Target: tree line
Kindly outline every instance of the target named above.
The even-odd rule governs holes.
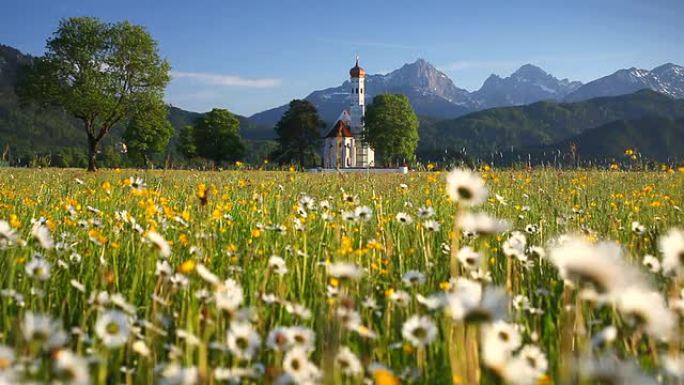
[[[168,118],[168,109],[163,100],[164,91],[170,79],[170,64],[159,55],[157,43],[145,28],[128,22],[108,23],[92,17],[75,17],[61,20],[57,29],[47,41],[45,54],[25,66],[15,89],[23,106],[57,106],[79,121],[86,138],[88,171],[97,171],[97,156],[103,141],[114,127],[124,126],[122,151],[138,163],[150,165],[152,155],[164,151],[176,133]],[[360,139],[372,145],[379,159],[375,163],[396,164],[413,162],[418,141],[418,120],[406,97],[402,95],[381,94],[375,97],[366,114],[364,136]],[[208,160],[214,167],[244,159],[249,147],[240,136],[240,121],[229,111],[218,108],[200,116],[194,123],[182,128],[176,138],[176,149],[189,160]],[[289,108],[274,128],[277,135],[277,146],[267,157],[278,164],[297,164],[303,167],[320,165],[321,131],[326,127],[313,105],[305,100],[292,100]]]

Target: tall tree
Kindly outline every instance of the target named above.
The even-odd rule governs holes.
[[[129,154],[136,160],[141,160],[148,166],[150,162],[149,156],[154,153],[158,153],[164,151],[174,133],[173,127],[168,120],[168,110],[165,104],[158,100],[148,103],[139,105],[129,122],[124,133],[123,138]]]
[[[279,146],[272,157],[280,163],[298,162],[301,166],[313,164],[320,149],[320,129],[324,126],[314,105],[306,100],[292,100],[287,111],[276,125],[275,130],[278,135],[278,142]]]
[[[199,118],[191,130],[197,154],[199,156],[213,161],[217,164],[223,161],[235,161],[240,159],[244,156],[245,148],[239,133],[239,120],[231,113],[224,109],[214,109]]]
[[[193,129],[193,125],[186,125],[180,130],[178,137],[177,148],[179,152],[189,159],[197,157],[197,147],[195,143]]]
[[[99,144],[115,125],[133,114],[137,105],[162,101],[164,89],[169,80],[169,64],[159,56],[156,42],[144,28],[127,22],[107,23],[91,17],[75,17],[61,20],[58,29],[48,41],[45,55],[34,60],[25,70],[17,91],[24,101],[37,101],[43,104],[59,105],[81,121],[87,136],[88,150],[88,171],[97,170],[96,158]]]
[[[415,152],[419,139],[418,131],[419,121],[406,96],[394,94],[382,94],[375,96],[372,103],[367,109],[365,117],[365,134],[364,138],[380,155],[385,164],[394,164],[415,160]]]

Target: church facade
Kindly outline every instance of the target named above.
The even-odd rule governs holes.
[[[357,57],[356,64],[350,71],[350,98],[351,102],[348,109],[343,110],[339,117],[324,139],[322,154],[323,168],[365,168],[374,167],[374,150],[361,140],[364,132],[365,100],[365,70],[359,66]]]

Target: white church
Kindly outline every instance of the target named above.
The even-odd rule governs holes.
[[[350,71],[350,79],[351,83],[350,96],[351,102],[349,108],[342,111],[340,116],[324,139],[324,145],[322,153],[323,167],[329,169],[360,168],[370,168],[375,166],[374,151],[368,144],[363,143],[362,136],[364,129],[365,101],[365,70],[359,66],[357,57],[356,64]]]

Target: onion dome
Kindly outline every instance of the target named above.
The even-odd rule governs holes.
[[[354,67],[350,69],[350,77],[355,78],[361,78],[365,77],[366,72],[363,68],[359,66],[359,60],[357,56],[356,61],[356,63]]]

